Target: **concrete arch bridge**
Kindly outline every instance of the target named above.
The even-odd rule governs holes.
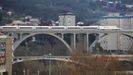
[[[13,37],[14,41],[13,46],[13,50],[17,50],[15,49],[25,40],[30,37],[32,37],[34,41],[37,38],[33,37],[38,34],[44,34],[49,35],[54,37],[60,41],[67,47],[70,52],[71,52],[78,47],[77,42],[78,42],[77,39],[79,40],[79,38],[82,39],[80,38],[84,39],[82,43],[83,43],[83,47],[87,52],[91,52],[90,49],[90,48],[96,41],[105,36],[108,34],[112,33],[121,34],[121,35],[126,34],[126,36],[130,37],[131,38],[132,36],[127,34],[133,33],[133,30],[126,30],[114,27],[108,27],[108,26],[104,28],[105,27],[93,26],[1,26],[0,29],[0,31],[6,34],[11,34]],[[94,34],[92,33],[99,34],[104,33],[104,35],[99,37],[98,35],[96,39],[93,44],[90,44],[89,39],[89,34]],[[68,43],[64,40],[64,36],[67,34],[72,34],[68,37],[70,37],[70,43]]]

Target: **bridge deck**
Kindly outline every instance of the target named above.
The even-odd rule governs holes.
[[[31,33],[34,32],[40,32],[55,33],[119,33],[117,32],[122,33],[132,33],[133,31],[133,30],[124,30],[116,27],[112,27],[108,26],[107,27],[97,26],[0,26],[0,31],[5,32],[24,32],[22,33],[27,32]]]

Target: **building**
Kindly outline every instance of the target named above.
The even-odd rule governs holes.
[[[112,50],[114,51],[119,50],[125,52],[126,52],[130,49],[132,45],[133,39],[128,36],[125,36],[127,35],[131,35],[132,36],[131,32],[130,34],[129,33],[127,34],[126,32],[126,35],[122,34],[124,35],[122,35],[119,33],[115,34],[117,33],[111,33],[106,36],[102,38],[100,38],[100,41],[99,41],[103,49],[109,51],[107,50]],[[109,16],[105,16],[101,17],[101,21],[100,19],[99,24],[102,26],[117,26],[118,28],[125,29],[133,29],[133,24],[132,26],[133,22],[133,16],[121,16],[117,13],[113,13],[112,16],[110,13]],[[103,34],[100,34],[101,37]]]
[[[70,13],[62,14],[59,16],[59,26],[75,26],[76,25],[75,22],[75,15],[74,14],[69,12]]]
[[[6,49],[5,46],[6,48],[5,44],[6,46],[5,36],[0,36],[0,75],[2,75],[5,71],[6,73],[6,62],[5,64],[6,60],[6,54],[5,56],[6,52]]]
[[[12,75],[12,41],[11,37],[4,35],[0,35],[0,75]]]
[[[23,26],[28,26],[26,25],[31,26],[37,26],[41,23],[39,19],[35,18],[27,17],[26,16],[25,21],[21,20],[13,20],[13,22],[9,25],[17,25],[20,26],[18,25]]]

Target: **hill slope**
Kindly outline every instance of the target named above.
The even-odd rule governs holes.
[[[31,15],[35,17],[41,18],[45,20],[47,20],[52,19],[57,20],[60,13],[72,12],[72,13],[76,14],[77,18],[77,20],[87,21],[91,18],[98,17],[96,16],[103,15],[103,13],[100,9],[100,6],[96,3],[92,2],[92,0],[0,0],[1,5],[6,8],[10,10],[15,12],[16,14],[20,16],[25,15]]]

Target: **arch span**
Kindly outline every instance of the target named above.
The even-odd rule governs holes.
[[[28,59],[22,60],[24,59],[20,60],[13,61],[12,65],[13,64],[22,62],[29,61],[40,60],[44,59],[42,60],[51,60],[60,61],[67,62],[71,62],[71,60],[67,58],[68,59],[64,58],[63,59],[59,58],[44,58],[38,59],[39,58],[35,59]]]
[[[72,52],[72,50],[70,46],[61,38],[58,36],[53,34],[43,33],[35,33],[33,34],[34,33],[30,34],[17,41],[12,45],[15,47],[13,47],[15,51],[16,49],[23,41],[32,36],[39,34],[44,34],[52,36],[56,38],[60,41],[67,47],[70,52]]]

